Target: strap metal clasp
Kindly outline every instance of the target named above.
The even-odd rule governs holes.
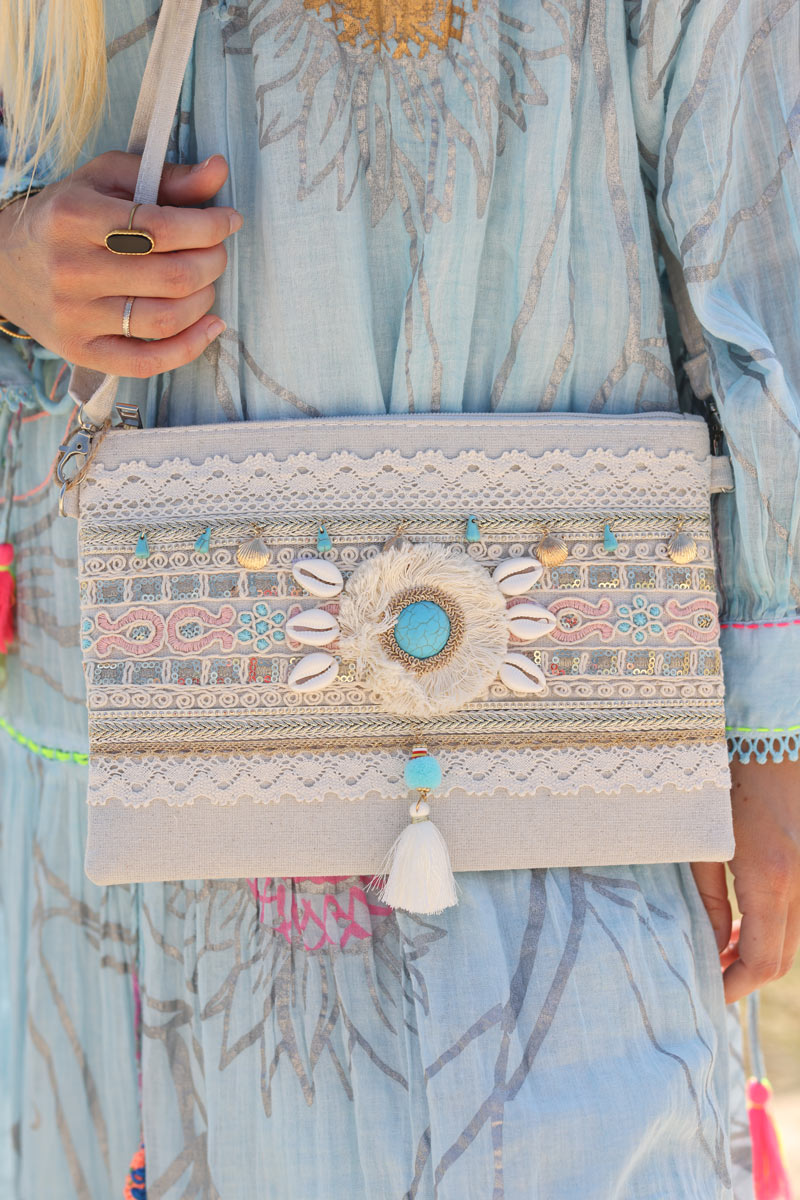
[[[138,405],[126,403],[118,403],[116,407],[121,423],[121,427],[141,430],[143,427],[140,410]]]
[[[64,504],[66,493],[83,478],[92,455],[107,431],[111,426],[110,420],[98,427],[86,419],[84,408],[82,404],[77,413],[77,426],[72,433],[59,448],[59,452],[55,468],[55,479],[60,486],[59,511],[62,516],[66,515]],[[141,429],[142,425],[140,411],[137,405],[120,403],[116,407],[121,420],[120,428]]]
[[[66,515],[64,507],[64,503],[67,491],[82,477],[95,444],[95,439],[105,430],[86,421],[82,405],[77,414],[77,427],[59,448],[58,456],[55,467],[55,479],[60,486],[59,503],[59,511],[62,516]]]

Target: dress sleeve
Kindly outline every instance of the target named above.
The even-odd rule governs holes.
[[[726,716],[732,752],[744,760],[797,759],[800,742],[800,186],[800,2],[709,0],[689,5],[642,4],[630,33],[632,90],[645,182],[651,186],[655,220],[682,268],[707,349],[710,387],[733,464],[735,492],[716,501],[723,661],[726,690]]]

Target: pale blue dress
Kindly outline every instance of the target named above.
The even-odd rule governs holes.
[[[674,409],[689,401],[676,326],[653,245],[657,223],[682,261],[706,340],[712,386],[734,462],[736,493],[719,514],[729,732],[744,751],[796,756],[800,728],[797,527],[800,516],[800,196],[796,150],[800,121],[799,0],[257,0],[245,5],[205,0],[169,156],[190,163],[221,151],[232,172],[218,199],[244,212],[215,305],[229,327],[199,361],[162,378],[122,386],[155,424],[419,410],[627,412]],[[11,1200],[108,1200],[122,1196],[127,1165],[145,1132],[148,1195],[166,1200],[704,1200],[749,1195],[736,1040],[730,1043],[715,941],[687,864],[466,874],[460,906],[432,919],[388,912],[358,880],[247,880],[97,888],[84,878],[86,716],[78,641],[75,524],[58,518],[55,490],[45,481],[69,416],[61,361],[38,345],[21,354],[0,341],[1,431],[19,451],[10,531],[18,554],[19,647],[8,657],[0,733],[3,922],[0,926],[0,1195]],[[124,147],[158,6],[155,0],[106,0],[111,105],[93,152]]]

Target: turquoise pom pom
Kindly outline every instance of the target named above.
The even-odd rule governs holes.
[[[430,755],[423,755],[412,759],[406,764],[404,774],[405,781],[409,789],[426,790],[434,791],[442,784],[442,771],[437,759]]]

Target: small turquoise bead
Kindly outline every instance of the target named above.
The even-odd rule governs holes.
[[[480,542],[481,538],[480,529],[476,517],[473,515],[468,518],[466,526],[465,538],[468,543],[475,543]]]
[[[318,553],[324,553],[333,549],[333,543],[324,525],[319,528],[316,543],[316,548]]]
[[[429,754],[412,759],[406,763],[404,774],[405,781],[409,789],[421,789],[433,791],[441,785],[442,779],[442,771],[437,759]]]
[[[618,548],[618,542],[611,528],[609,523],[606,523],[604,529],[604,538],[603,540],[604,550],[608,553],[614,554]]]
[[[194,548],[197,553],[203,555],[208,555],[210,552],[210,545],[211,527],[207,526],[204,532],[196,540]]]
[[[143,531],[138,538],[135,553],[135,557],[147,559],[150,553],[146,534]]]

